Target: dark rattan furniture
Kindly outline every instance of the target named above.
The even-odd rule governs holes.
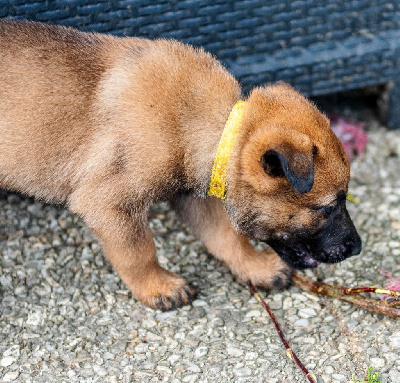
[[[206,49],[220,59],[241,82],[246,91],[252,86],[279,80],[287,81],[308,96],[313,96],[390,82],[390,125],[394,128],[400,127],[400,109],[397,105],[400,100],[400,22],[400,1],[370,0],[240,0],[236,1],[208,0],[174,0],[170,1],[128,0],[117,1],[91,0],[44,0],[32,1],[14,0],[6,1],[0,0],[0,17],[27,19],[76,27],[82,30],[104,32],[120,35],[132,35],[150,38],[164,37],[178,39]]]

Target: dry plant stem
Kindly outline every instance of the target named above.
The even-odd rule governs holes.
[[[400,308],[394,306],[384,301],[377,300],[359,295],[348,295],[363,292],[372,291],[368,289],[375,289],[371,292],[377,292],[375,288],[359,289],[350,289],[346,292],[344,287],[325,284],[320,282],[313,281],[297,273],[295,273],[291,278],[294,284],[295,284],[305,291],[317,294],[322,294],[330,297],[348,302],[358,307],[360,307],[376,313],[392,317],[393,318],[400,318]],[[386,291],[385,294],[389,294]]]
[[[272,312],[269,307],[266,303],[261,297],[254,285],[249,280],[247,283],[249,289],[251,293],[267,312],[274,324],[280,338],[285,347],[287,356],[294,359],[295,362],[302,371],[306,376],[309,382],[313,383],[317,382],[315,378],[307,369],[303,364],[298,358],[296,354],[292,351],[287,340],[284,335],[282,330],[275,316]]]

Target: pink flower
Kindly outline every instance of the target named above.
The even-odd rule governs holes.
[[[389,279],[384,283],[384,288],[388,290],[397,291],[395,292],[400,292],[400,279],[398,278],[393,277],[391,273],[384,269],[382,269],[379,271],[381,275],[383,275]],[[386,301],[389,302],[395,300],[395,298],[394,297],[389,295],[383,294],[381,298],[381,299]]]
[[[335,115],[328,115],[331,122],[331,127],[334,132],[341,142],[350,161],[354,155],[360,155],[365,148],[368,141],[368,135],[363,129],[366,124],[363,122],[355,122],[345,118]]]

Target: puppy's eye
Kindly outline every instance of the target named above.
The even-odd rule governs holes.
[[[324,217],[327,218],[336,211],[338,206],[337,201],[334,201],[334,202],[328,205],[322,206],[316,206],[312,207],[312,209],[319,212],[323,214]]]
[[[337,204],[333,204],[333,205],[326,206],[322,208],[321,209],[322,214],[326,217],[330,216],[336,209],[337,208]]]
[[[320,206],[322,205],[315,205],[311,207],[311,209],[322,213],[325,218],[327,218],[337,211],[339,211],[341,206],[344,206],[346,199],[346,193],[342,191],[340,191],[337,196],[337,197],[338,198],[327,205]]]

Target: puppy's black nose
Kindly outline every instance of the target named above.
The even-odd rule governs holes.
[[[350,256],[356,255],[360,254],[362,247],[361,239],[358,234],[357,232],[356,232],[349,235],[347,240],[346,243],[347,246],[350,251]]]
[[[361,240],[359,241],[353,246],[352,255],[356,255],[360,254],[362,248],[361,241]]]

